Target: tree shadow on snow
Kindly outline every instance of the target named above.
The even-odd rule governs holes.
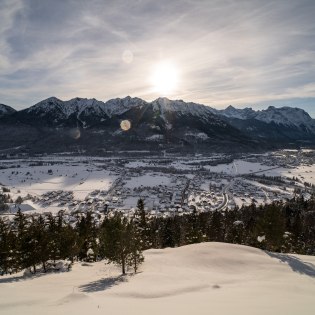
[[[290,255],[278,253],[270,252],[265,251],[270,257],[278,259],[282,262],[287,264],[293,271],[302,275],[306,275],[315,278],[315,266],[314,264],[305,262],[298,258]]]
[[[123,275],[119,275],[121,276],[106,278],[102,279],[88,283],[89,284],[82,285],[79,287],[80,291],[87,292],[95,292],[107,290],[120,283],[125,282],[127,281],[127,277]]]
[[[26,276],[24,275],[18,275],[14,276],[12,275],[8,277],[5,276],[4,278],[0,277],[0,284],[5,283],[12,283],[16,282],[29,280],[37,278],[44,276],[51,273],[48,273],[50,272],[44,273],[38,272],[38,273]]]

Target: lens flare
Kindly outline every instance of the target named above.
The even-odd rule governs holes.
[[[74,139],[76,140],[80,138],[81,134],[80,130],[77,128],[73,128],[75,129],[71,129],[70,132],[70,136]]]
[[[128,64],[132,63],[133,59],[133,53],[129,50],[125,50],[122,55],[122,59],[124,63]]]
[[[131,122],[128,120],[123,120],[122,122],[121,120],[120,127],[123,131],[128,131],[131,127]]]

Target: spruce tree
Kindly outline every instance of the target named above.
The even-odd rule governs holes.
[[[60,258],[60,235],[62,226],[62,222],[60,227],[57,223],[57,222],[56,218],[50,213],[47,218],[48,224],[47,230],[48,238],[48,242],[47,246],[49,247],[50,257],[54,262],[54,264],[56,260]]]
[[[79,255],[80,250],[79,243],[79,237],[77,232],[69,223],[61,228],[60,235],[59,249],[60,253],[60,258],[63,259],[69,259],[73,263],[75,258]]]
[[[207,234],[209,241],[223,242],[224,240],[224,227],[223,223],[224,221],[224,217],[220,211],[214,211],[212,214],[209,224],[209,228],[208,229]]]
[[[140,198],[137,203],[137,208],[133,219],[133,223],[137,226],[138,233],[140,233],[141,239],[142,240],[141,244],[141,248],[144,249],[151,248],[149,247],[153,244],[151,243],[150,242],[150,231],[149,229],[147,216],[144,207],[144,200]]]
[[[203,241],[203,234],[201,229],[200,218],[200,214],[198,214],[196,209],[194,209],[194,211],[190,214],[187,217],[187,230],[188,230],[186,238],[187,238],[187,244],[190,244],[199,243]]]
[[[11,272],[14,266],[14,254],[13,256],[14,250],[14,235],[11,230],[9,222],[4,221],[0,216],[0,274]]]
[[[33,239],[35,240],[36,244],[35,252],[33,253],[36,257],[37,259],[37,263],[41,263],[43,268],[44,272],[46,272],[46,265],[47,261],[51,258],[51,249],[49,245],[49,240],[50,242],[49,236],[48,229],[46,225],[45,219],[44,217],[40,215],[36,221],[35,219],[35,225],[33,229]]]
[[[89,249],[92,249],[95,255],[95,257],[98,255],[99,249],[98,250],[97,235],[98,233],[93,216],[91,211],[88,211],[85,215],[80,218],[77,224],[77,228],[79,237],[79,246],[80,250],[78,255],[80,259],[86,259],[87,257],[87,253]]]
[[[141,231],[138,229],[137,225],[133,222],[129,223],[130,242],[129,247],[130,245],[130,253],[128,265],[130,265],[133,267],[135,274],[137,271],[139,266],[144,260],[144,258],[142,252],[143,244]]]
[[[16,236],[16,241],[14,255],[14,268],[17,270],[26,268],[30,266],[30,256],[29,252],[30,252],[29,248],[32,244],[28,243],[32,241],[29,234],[29,228],[30,224],[29,221],[23,213],[19,209],[14,218],[13,223],[13,230]]]
[[[263,212],[256,225],[255,231],[256,233],[256,237],[261,236],[265,236],[265,241],[259,245],[258,241],[256,246],[259,246],[270,251],[281,252],[282,245],[284,244],[285,221],[285,217],[281,205],[276,203],[269,204],[264,207]]]
[[[115,213],[113,217],[105,219],[102,226],[101,235],[101,241],[102,253],[105,258],[110,262],[112,262],[121,266],[123,275],[126,274],[126,270],[128,266],[134,266],[136,271],[140,262],[142,262],[141,255],[141,239],[138,238],[137,233],[134,229],[133,223],[131,222],[125,217],[120,213]]]

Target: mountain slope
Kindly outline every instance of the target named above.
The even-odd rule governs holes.
[[[16,113],[16,110],[9,106],[8,105],[0,104],[0,117],[1,117],[13,114],[15,111]]]
[[[52,97],[42,101],[27,109],[17,112],[14,118],[17,121],[23,123],[30,123],[34,125],[38,125],[56,127],[81,125],[85,127],[91,126],[97,124],[114,116],[119,115],[132,108],[138,106],[145,104],[145,101],[138,98],[132,98],[128,96],[120,100],[119,98],[110,100],[106,103],[93,99],[75,98],[68,101],[62,101],[58,98]]]
[[[250,119],[255,118],[255,117],[257,114],[258,113],[251,108],[239,109],[238,109],[230,105],[224,110],[216,110],[216,113],[220,115],[222,115],[229,118],[248,119]]]
[[[287,141],[314,141],[315,133],[315,121],[310,117],[308,113],[301,109],[288,107],[276,108],[272,106],[268,107],[266,110],[256,111],[252,110],[251,108],[239,109],[229,106],[228,108],[217,112],[221,117],[225,117],[226,121],[238,129],[244,132],[250,133],[258,138],[274,141],[286,142]]]
[[[133,149],[161,150],[161,148],[179,148],[192,151],[200,150],[211,151],[238,151],[262,149],[271,149],[280,145],[284,146],[290,143],[315,142],[315,124],[313,119],[302,109],[286,107],[280,108],[270,107],[266,110],[256,111],[250,108],[238,109],[231,106],[224,110],[217,110],[208,106],[180,100],[170,100],[166,98],[159,98],[150,103],[138,98],[126,97],[121,99],[117,98],[104,102],[93,99],[76,98],[66,101],[52,97],[42,101],[29,108],[19,111],[3,107],[6,111],[5,115],[0,116],[0,125],[3,131],[0,137],[0,148],[5,148],[24,145],[31,150],[48,150],[46,152],[68,150],[74,147],[91,150],[122,149]],[[122,130],[120,125],[123,120],[128,120],[131,126],[130,130]]]
[[[55,149],[62,147],[66,147],[72,144],[92,148],[113,147],[122,149],[127,148],[135,149],[141,146],[146,149],[153,148],[157,149],[157,145],[174,147],[178,146],[191,150],[195,150],[197,146],[205,150],[214,149],[220,150],[225,147],[227,151],[237,149],[257,147],[257,143],[212,112],[211,108],[202,105],[180,101],[172,101],[165,98],[160,98],[150,103],[137,98],[128,97],[122,99],[116,98],[105,103],[92,99],[85,99],[77,98],[67,101],[62,101],[54,97],[44,100],[29,108],[10,115],[5,121],[7,133],[4,140],[10,138],[10,133],[15,134],[15,138],[11,142],[16,146],[20,145],[16,138],[23,137],[23,143],[35,147],[42,146],[47,150],[47,142],[51,143]],[[131,124],[130,130],[124,131],[119,127],[122,120],[128,120]],[[31,129],[32,136],[25,140],[24,130]],[[80,137],[72,137],[73,133],[80,132]],[[33,135],[37,133],[41,135],[40,139]]]

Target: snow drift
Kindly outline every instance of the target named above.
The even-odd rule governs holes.
[[[203,243],[173,249],[149,250],[145,252],[145,261],[138,274],[122,277],[119,273],[120,269],[102,262],[91,264],[76,263],[71,272],[50,274],[37,276],[32,279],[24,278],[22,274],[0,277],[0,304],[1,314],[67,314],[71,312],[77,314],[169,314],[300,314],[315,314],[315,257],[270,253],[244,246],[219,243]]]

